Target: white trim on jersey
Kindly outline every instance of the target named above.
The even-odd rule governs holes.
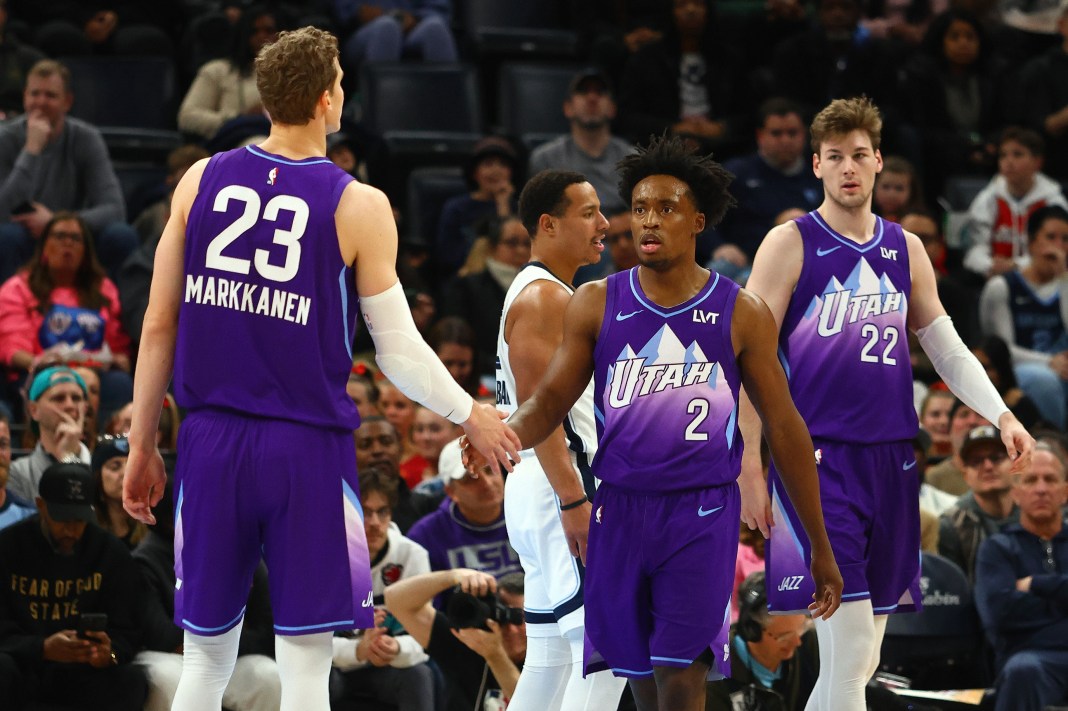
[[[512,283],[505,297],[497,343],[497,407],[510,415],[514,413],[518,406],[517,388],[509,357],[509,347],[504,338],[504,327],[512,303],[529,284],[539,280],[546,280],[559,284],[571,294],[575,293],[573,287],[565,283],[540,264],[531,262],[521,270]],[[594,414],[594,384],[592,379],[568,415],[564,424],[569,447],[572,451],[585,456],[586,464],[591,463],[597,448],[597,429]],[[529,449],[526,456],[533,456]]]

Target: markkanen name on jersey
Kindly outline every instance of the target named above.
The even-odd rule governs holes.
[[[312,302],[310,298],[282,290],[221,278],[187,275],[184,302],[215,306],[243,312],[259,314],[292,322],[302,325],[307,325]]]

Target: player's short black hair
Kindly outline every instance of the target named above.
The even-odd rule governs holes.
[[[646,147],[639,146],[637,152],[622,159],[617,165],[620,178],[618,186],[620,195],[626,204],[631,205],[633,191],[636,185],[647,177],[655,175],[669,175],[685,183],[698,211],[704,214],[708,225],[717,225],[728,209],[737,203],[727,189],[734,176],[713,159],[711,154],[698,156],[679,137],[653,136]]]
[[[536,236],[540,215],[547,214],[557,217],[562,216],[571,203],[566,195],[566,190],[570,185],[587,182],[587,177],[574,171],[543,170],[531,178],[523,189],[519,197],[518,210],[519,217],[532,239]]]

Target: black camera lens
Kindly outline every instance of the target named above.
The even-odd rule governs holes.
[[[478,598],[466,592],[456,591],[449,599],[446,608],[446,614],[451,626],[458,629],[473,628],[488,629],[486,621],[491,618],[491,614],[495,612],[496,600],[491,597],[487,600]]]

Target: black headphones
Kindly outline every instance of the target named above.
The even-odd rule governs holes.
[[[740,585],[738,593],[739,599],[739,616],[735,626],[736,634],[745,641],[755,643],[763,639],[764,627],[754,616],[755,612],[767,606],[767,599],[765,585],[765,572],[757,571],[752,574]]]

